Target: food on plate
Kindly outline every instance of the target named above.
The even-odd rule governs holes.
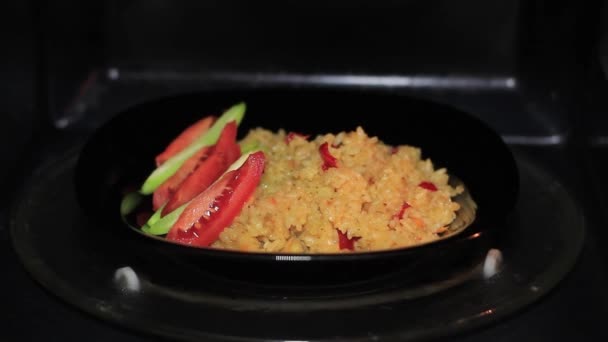
[[[153,195],[153,209],[156,210],[163,206],[162,215],[166,215],[193,198],[212,184],[232,163],[238,159],[241,153],[240,148],[236,141],[237,127],[235,122],[230,122],[224,128],[215,145],[203,147],[192,156],[170,177],[156,189]]]
[[[244,103],[240,103],[230,108],[207,130],[205,130],[198,136],[190,142],[187,134],[182,134],[173,142],[169,146],[164,152],[157,156],[156,161],[163,161],[161,165],[157,167],[145,181],[140,190],[141,193],[147,195],[153,193],[157,188],[177,171],[188,159],[202,148],[215,144],[220,135],[225,125],[233,120],[238,126],[243,118],[246,108]],[[174,144],[179,146],[172,151],[168,149]],[[189,140],[184,143],[179,143],[180,139]],[[165,160],[169,153],[169,158]]]
[[[241,141],[236,140],[237,126],[244,116],[245,104],[239,104],[227,110],[220,118],[206,117],[184,130],[156,159],[157,168],[141,187],[140,195],[152,195],[154,213],[140,220],[142,231],[154,235],[164,235],[167,240],[187,245],[253,252],[292,253],[342,253],[381,250],[408,247],[437,240],[447,234],[460,206],[453,198],[464,190],[462,186],[451,187],[448,183],[449,177],[445,169],[435,169],[430,159],[421,159],[421,149],[410,146],[391,146],[368,134],[360,127],[348,132],[331,133],[315,136],[281,130],[274,132],[261,128],[251,129]],[[121,208],[123,214],[136,208],[132,194],[126,196]]]

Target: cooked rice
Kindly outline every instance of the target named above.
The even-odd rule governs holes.
[[[431,159],[421,160],[421,149],[405,145],[394,148],[381,142],[378,138],[369,136],[359,127],[354,131],[319,136],[309,141],[297,135],[288,145],[285,140],[287,134],[282,130],[276,133],[260,128],[250,131],[243,143],[259,143],[266,156],[266,165],[263,177],[254,195],[230,227],[225,229],[212,247],[250,251],[297,253],[326,253],[351,252],[345,249],[340,250],[337,229],[355,240],[354,251],[365,251],[400,248],[437,240],[454,218],[459,205],[450,198],[463,190],[448,185],[448,175],[445,169],[434,170]],[[319,146],[328,141],[330,153],[338,159],[338,166],[324,171]],[[431,182],[437,187],[437,191],[431,191],[419,186],[422,181]],[[398,215],[405,202],[410,205],[399,220]]]

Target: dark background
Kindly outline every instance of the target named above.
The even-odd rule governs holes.
[[[608,129],[606,73],[608,62],[608,40],[604,1],[488,1],[479,0],[331,1],[268,1],[263,4],[246,1],[63,1],[50,3],[33,1],[8,1],[0,3],[0,147],[0,185],[6,195],[0,198],[0,261],[4,273],[0,293],[0,340],[74,339],[140,341],[147,339],[99,322],[74,310],[43,290],[25,273],[10,246],[7,225],[11,196],[36,165],[75,144],[119,110],[136,103],[163,95],[232,86],[261,87],[271,85],[329,87],[357,87],[407,94],[445,102],[473,113],[496,129],[514,150],[521,151],[558,176],[585,211],[588,232],[583,252],[573,272],[548,296],[510,319],[460,338],[465,341],[500,340],[570,340],[575,338],[608,339],[603,320],[608,314],[606,255],[604,244],[608,219],[608,183],[603,175],[608,174]]]

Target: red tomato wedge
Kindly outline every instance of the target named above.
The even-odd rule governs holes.
[[[165,150],[155,158],[156,164],[158,167],[167,160],[188,146],[198,137],[206,132],[215,121],[217,117],[209,116],[198,121],[187,128],[167,146]]]
[[[180,185],[192,172],[198,166],[200,162],[208,157],[213,147],[209,146],[201,149],[186,161],[184,163],[176,172],[176,173],[159,186],[153,193],[153,210],[156,211],[166,203],[173,195]]]
[[[206,190],[198,195],[190,202],[176,222],[171,228],[167,236],[168,240],[184,244],[198,246],[208,246],[216,241],[222,231],[233,222],[234,218],[238,215],[248,200],[253,194],[263,174],[265,163],[265,156],[263,152],[257,152],[250,155],[245,162],[239,169],[228,172]]]
[[[168,204],[163,210],[162,215],[164,215],[188,201],[214,182],[240,155],[240,149],[236,141],[237,127],[235,122],[231,122],[224,127],[217,142],[214,146],[204,147],[187,160],[177,171],[177,172],[164,182],[153,194],[153,210],[157,210],[166,203]]]
[[[166,215],[192,199],[206,189],[226,171],[231,164],[239,158],[241,153],[240,148],[236,141],[237,127],[235,121],[226,125],[220,136],[216,145],[212,147],[209,156],[201,162],[179,186],[163,209],[161,217]]]

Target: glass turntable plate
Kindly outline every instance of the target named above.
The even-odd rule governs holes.
[[[366,340],[380,338],[408,340],[449,335],[485,325],[509,315],[530,304],[552,289],[572,267],[580,250],[584,236],[584,216],[567,192],[554,177],[521,155],[515,155],[520,175],[519,197],[515,208],[494,240],[491,248],[501,252],[503,260],[499,273],[491,277],[484,277],[483,260],[466,270],[439,276],[431,280],[413,285],[403,280],[413,275],[398,271],[387,276],[312,292],[275,288],[262,290],[242,280],[231,280],[170,259],[152,260],[141,253],[131,234],[122,238],[102,232],[80,209],[75,193],[73,177],[78,151],[74,150],[38,168],[14,203],[11,219],[13,245],[29,273],[44,287],[68,303],[98,318],[141,332],[190,341],[207,340]]]

